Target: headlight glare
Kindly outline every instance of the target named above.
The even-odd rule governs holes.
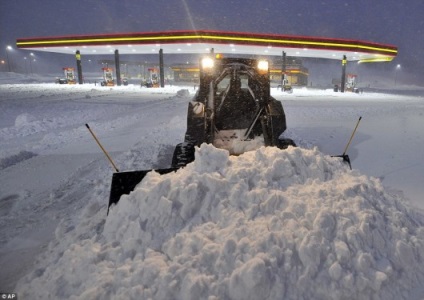
[[[206,58],[203,58],[201,62],[202,68],[204,70],[209,70],[213,69],[214,65],[214,61],[213,59],[209,57],[204,57]]]
[[[257,67],[259,72],[259,73],[263,74],[268,72],[269,66],[269,65],[268,61],[264,60],[259,60],[258,63]]]

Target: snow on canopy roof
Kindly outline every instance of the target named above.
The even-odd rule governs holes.
[[[372,42],[356,40],[303,36],[217,31],[205,30],[201,31],[177,31],[130,33],[85,35],[28,38],[17,39],[17,48],[69,54],[73,54],[78,50],[85,55],[101,55],[114,53],[118,49],[120,54],[157,54],[161,48],[165,53],[176,54],[208,54],[213,47],[215,53],[248,54],[271,56],[281,56],[283,50],[288,56],[297,57],[308,57],[334,59],[342,59],[344,54],[348,60],[368,62],[375,61],[391,61],[397,54],[397,47],[392,45],[380,44]]]

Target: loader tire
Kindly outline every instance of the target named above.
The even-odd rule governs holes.
[[[296,146],[295,142],[291,139],[287,138],[282,138],[284,139],[278,139],[278,148],[283,149],[285,149],[289,147],[290,146],[296,147]]]
[[[175,148],[172,160],[172,167],[175,168],[183,167],[194,160],[194,152],[195,154],[194,144],[185,142],[183,143],[177,144]]]

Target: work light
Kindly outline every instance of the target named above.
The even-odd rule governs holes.
[[[257,69],[258,67],[258,72],[262,74],[264,74],[268,72],[268,70],[269,66],[268,61],[264,60],[259,60],[258,62]]]
[[[214,61],[213,59],[209,57],[206,57],[201,60],[202,69],[205,70],[211,70],[214,66]]]

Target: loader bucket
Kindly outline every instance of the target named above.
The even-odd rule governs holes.
[[[153,170],[143,170],[137,171],[117,172],[113,174],[112,179],[108,209],[109,213],[109,208],[112,204],[116,204],[120,199],[123,194],[128,194],[133,191],[137,184],[141,182],[148,172]],[[167,168],[165,169],[158,169],[154,170],[160,174],[166,174],[177,170],[179,168]]]

